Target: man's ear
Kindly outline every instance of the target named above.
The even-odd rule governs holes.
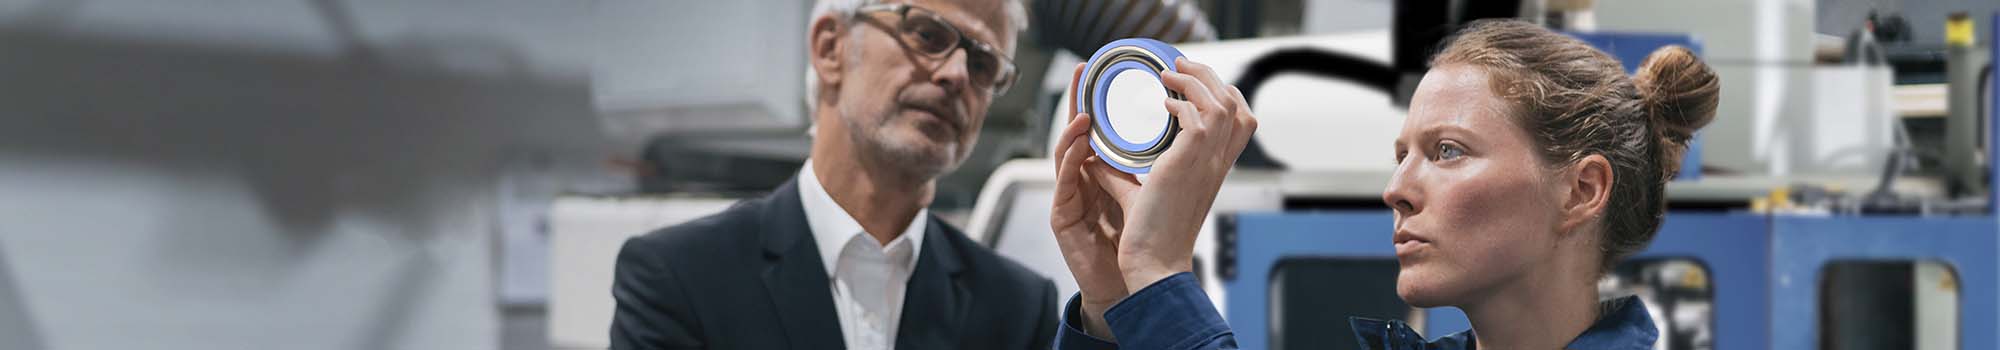
[[[1613,169],[1606,158],[1601,155],[1593,154],[1585,157],[1570,166],[1563,178],[1569,190],[1564,196],[1562,202],[1563,218],[1559,232],[1573,232],[1585,224],[1595,222],[1595,218],[1601,217],[1607,208],[1614,181]]]
[[[818,17],[810,24],[808,33],[809,59],[817,79],[821,85],[838,85],[841,80],[841,70],[846,35],[844,25],[835,15],[830,14]]]

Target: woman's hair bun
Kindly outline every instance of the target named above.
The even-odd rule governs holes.
[[[1718,100],[1720,84],[1714,72],[1689,49],[1676,45],[1663,47],[1651,53],[1638,70],[1633,81],[1639,95],[1641,104],[1659,142],[1661,168],[1669,177],[1677,173],[1681,159],[1694,132],[1713,120]]]

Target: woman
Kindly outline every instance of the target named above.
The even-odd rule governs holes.
[[[1572,38],[1520,21],[1479,21],[1458,33],[1438,56],[1417,88],[1395,149],[1396,172],[1382,195],[1396,217],[1392,239],[1400,266],[1396,293],[1413,307],[1454,306],[1464,310],[1474,329],[1427,343],[1402,323],[1356,320],[1353,331],[1371,348],[1409,349],[1650,349],[1659,334],[1643,307],[1632,297],[1600,302],[1594,284],[1617,261],[1646,247],[1664,217],[1664,184],[1676,172],[1691,133],[1711,121],[1720,85],[1710,69],[1682,47],[1665,47],[1653,53],[1634,77],[1627,77],[1616,60]],[[1195,235],[1226,173],[1257,123],[1238,93],[1201,65],[1182,61],[1180,73],[1162,75],[1166,85],[1189,98],[1166,103],[1186,127],[1144,184],[1091,158],[1087,142],[1088,118],[1079,115],[1067,126],[1058,156],[1058,184],[1051,225],[1081,291],[1066,307],[1059,348],[1211,349],[1235,347],[1232,334],[1189,273]]]

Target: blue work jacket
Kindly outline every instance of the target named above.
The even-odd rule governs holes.
[[[1179,273],[1138,291],[1107,310],[1104,316],[1119,343],[1113,343],[1093,337],[1081,331],[1078,299],[1074,295],[1064,308],[1061,329],[1056,336],[1056,348],[1063,350],[1089,350],[1126,348],[1171,350],[1216,349],[1238,349],[1232,331],[1217,312],[1191,273]],[[1646,308],[1636,297],[1624,297],[1604,302],[1599,319],[1589,328],[1569,343],[1565,348],[1583,350],[1650,350],[1660,335]],[[1363,349],[1398,350],[1445,350],[1476,349],[1474,332],[1470,330],[1445,336],[1434,341],[1428,341],[1402,321],[1353,318],[1350,323]]]

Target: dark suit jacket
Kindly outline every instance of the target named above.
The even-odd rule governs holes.
[[[610,333],[612,349],[842,349],[843,341],[825,270],[811,234],[794,179],[762,198],[746,200],[721,213],[629,239],[618,254],[613,292],[617,305]],[[896,341],[897,349],[1042,349],[1050,347],[1058,322],[1056,289],[1051,281],[971,241],[956,229],[931,216],[916,267],[908,283]]]

